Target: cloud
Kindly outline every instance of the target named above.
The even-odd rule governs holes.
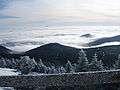
[[[14,16],[4,15],[0,14],[0,19],[11,19],[9,18],[14,19],[21,18],[19,17]]]
[[[23,18],[16,21],[17,22],[23,24],[30,23],[34,23],[39,22],[41,26],[41,23],[46,24],[46,23],[48,24],[52,22],[57,24],[62,23],[64,24],[66,21],[66,25],[68,22],[72,24],[73,23],[79,23],[76,25],[83,23],[87,23],[92,22],[99,23],[103,22],[104,23],[108,22],[107,23],[111,22],[115,23],[119,23],[120,19],[120,1],[118,0],[81,0],[44,0],[30,0],[32,1],[26,0],[0,0],[0,6],[2,10],[3,8],[4,7],[8,7],[3,9],[5,10],[0,11],[3,15],[10,16],[20,17]],[[9,2],[9,6],[8,4]],[[3,19],[3,16],[2,17]],[[7,21],[6,22],[7,24]]]
[[[0,0],[0,9],[4,9],[6,6],[7,8],[7,6],[10,1],[11,0]]]

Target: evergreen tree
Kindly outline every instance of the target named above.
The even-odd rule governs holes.
[[[21,57],[19,61],[19,65],[18,65],[20,70],[22,74],[27,74],[33,70],[34,69],[35,69],[36,64],[34,59],[30,59],[29,56],[24,56],[22,57]]]
[[[15,61],[15,67],[19,72],[20,70],[20,65],[21,67],[20,61],[21,63],[20,59],[22,58],[18,59],[14,59]]]
[[[5,59],[7,66],[7,68],[12,68],[12,63],[10,59]]]
[[[75,71],[76,73],[77,68],[77,64],[75,62],[73,65]]]
[[[65,69],[67,74],[68,73],[74,73],[75,72],[74,68],[69,60],[66,64]]]
[[[11,65],[13,69],[17,69],[17,63],[13,57],[11,60],[12,65]]]
[[[76,66],[76,71],[78,72],[83,71],[87,71],[87,70],[89,63],[86,55],[84,51],[81,49],[81,51],[79,51],[78,56],[78,64]]]
[[[58,72],[61,73],[66,73],[66,71],[64,67],[62,66],[58,68]]]
[[[114,67],[116,69],[120,69],[120,55],[119,53],[118,58],[115,62]]]
[[[47,72],[48,68],[45,66],[47,65],[44,65],[41,59],[40,59],[37,65],[37,71],[40,73],[47,73],[48,71]]]
[[[4,58],[1,58],[0,61],[0,67],[2,68],[6,68],[7,66],[6,62]]]
[[[29,65],[30,67],[31,65],[31,69],[34,70],[36,68],[37,64],[37,63],[33,57],[31,60],[30,58]]]
[[[103,65],[102,60],[100,60],[98,61],[96,52],[95,55],[93,57],[92,61],[89,65],[89,66],[88,70],[91,71],[100,71],[104,70],[104,69]]]
[[[59,73],[55,67],[56,66],[51,66],[51,71],[52,69],[51,74],[58,74]]]
[[[46,67],[46,74],[52,74],[52,69],[50,67]]]

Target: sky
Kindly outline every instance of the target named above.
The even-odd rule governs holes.
[[[0,29],[15,27],[30,26],[52,26],[69,25],[67,26],[76,25],[115,25],[119,25],[120,21],[120,0],[0,0]]]
[[[83,42],[94,40],[99,36],[101,36],[97,38],[100,38],[108,36],[112,34],[112,36],[120,34],[120,26],[119,28],[120,22],[120,0],[0,0],[0,45],[6,46],[14,50],[23,50],[23,48],[25,48],[24,50],[27,50],[40,45],[49,43],[53,42],[57,42],[62,44],[73,45],[78,46],[83,45]],[[94,36],[92,39],[81,39],[80,35],[84,34],[88,34],[88,33]],[[102,24],[104,26],[108,25],[111,27],[106,29],[105,28],[100,28]],[[91,27],[91,25],[95,26],[95,29]],[[73,26],[69,28],[63,26]],[[96,28],[96,25],[100,27]],[[115,25],[115,28],[111,28],[114,27]],[[86,28],[83,27],[85,26]]]

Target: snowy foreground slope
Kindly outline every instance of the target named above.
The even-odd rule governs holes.
[[[15,75],[19,75],[20,73],[18,71],[17,73],[15,69],[2,68],[0,68],[0,76],[8,76]]]

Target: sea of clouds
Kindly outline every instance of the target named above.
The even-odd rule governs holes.
[[[89,47],[88,43],[95,41],[95,40],[107,37],[111,37],[115,36],[120,35],[120,27],[118,26],[84,26],[74,27],[70,26],[72,27],[42,27],[37,29],[36,27],[34,30],[34,28],[27,30],[1,30],[0,33],[0,45],[4,46],[15,51],[26,51],[40,46],[45,44],[52,43],[58,43],[69,46],[80,48],[90,48],[90,45]],[[116,44],[119,45],[120,43],[120,42],[113,42],[113,41],[108,43],[108,42],[97,45],[98,46],[101,47],[99,46],[116,45]],[[92,47],[96,47],[97,46],[92,46]]]

